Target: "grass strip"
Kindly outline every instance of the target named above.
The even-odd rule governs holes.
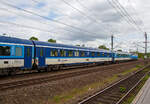
[[[98,82],[93,83],[83,87],[79,88],[75,88],[71,90],[66,92],[59,95],[54,96],[52,99],[48,99],[51,100],[49,101],[54,103],[52,104],[64,104],[64,103],[77,97],[78,96],[80,96],[86,94],[86,93],[91,91],[95,89],[101,88],[105,86],[107,83],[107,85],[112,83],[118,80],[121,74],[123,76],[128,75],[128,74],[137,70],[140,68],[144,67],[140,65],[137,65],[136,67],[129,70],[124,71],[118,74],[116,74],[112,76],[105,78],[105,79]]]
[[[129,98],[128,96],[122,104],[131,104],[132,102],[135,98],[138,93],[144,85],[147,80],[149,79],[150,75],[146,75],[139,85],[135,88],[129,96]],[[149,68],[148,70],[150,70]]]

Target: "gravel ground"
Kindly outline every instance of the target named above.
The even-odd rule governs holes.
[[[66,98],[61,97],[61,96],[66,94],[67,93],[72,92],[73,89],[77,89],[82,88],[86,86],[90,85],[94,83],[100,82],[104,82],[105,79],[117,74],[125,71],[126,70],[136,67],[139,63],[138,64],[136,63],[137,64],[126,65],[115,67],[115,70],[113,69],[91,73],[84,75],[68,78],[48,83],[44,83],[27,87],[17,89],[13,90],[4,91],[0,92],[0,104],[64,104],[75,104],[78,100],[83,98],[105,87],[110,84],[106,82],[101,86],[93,88],[95,89],[90,88],[92,89],[89,88],[87,92],[83,94],[78,94],[75,96],[68,98],[67,97],[69,96],[65,96]],[[116,81],[117,80],[113,80],[111,83],[112,83]],[[123,76],[118,77],[121,78],[125,76]],[[61,99],[63,99],[62,101],[58,101]],[[142,65],[143,63],[141,62],[140,64]]]

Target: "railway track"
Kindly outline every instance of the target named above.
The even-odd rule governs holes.
[[[99,92],[98,92],[92,96],[89,97],[78,103],[79,104],[121,104],[121,103],[128,95],[142,80],[149,72],[150,74],[150,71],[146,70],[150,65],[147,65],[147,66],[143,68],[135,73],[121,80],[106,88]]]
[[[71,66],[67,66],[61,67],[61,70],[58,70],[54,69],[56,70],[52,70],[46,71],[47,70],[42,70],[39,72],[36,70],[22,71],[18,72],[13,75],[2,75],[4,76],[0,75],[0,78],[2,78],[16,76],[29,75],[34,73],[35,74],[44,73],[48,73],[52,72],[61,71],[71,70],[85,68],[91,68],[89,67],[93,68],[91,67],[103,66],[101,67],[105,66],[103,67],[107,66],[104,64],[86,64],[88,65],[83,65]],[[106,65],[109,66],[114,66],[117,64],[110,64],[112,63]],[[136,62],[140,62],[141,60],[137,60],[138,61],[133,61]],[[148,60],[143,60],[141,61],[146,61]],[[124,62],[124,63],[128,63],[129,62]],[[128,61],[130,62],[132,61]]]
[[[71,77],[73,77],[81,75],[85,75],[89,73],[102,72],[109,71],[107,70],[112,70],[112,71],[116,68],[121,67],[122,65],[118,64],[119,65],[115,64],[114,65],[106,66],[104,66],[100,68],[95,68],[88,70],[84,70],[72,72],[61,74],[50,76],[46,76],[35,78],[26,79],[15,81],[0,83],[0,91],[4,91],[10,89],[14,89],[20,87],[30,86],[32,85],[44,83],[48,82],[55,81]],[[129,65],[134,63],[136,62],[133,62],[129,63],[124,63],[123,62],[123,67],[125,65]]]

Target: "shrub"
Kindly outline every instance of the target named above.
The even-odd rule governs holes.
[[[126,88],[124,87],[120,87],[120,92],[124,93],[126,90]]]

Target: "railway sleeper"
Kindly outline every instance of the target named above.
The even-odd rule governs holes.
[[[98,99],[95,99],[95,103],[91,102],[93,103],[86,103],[89,104],[115,104],[113,103],[114,101],[109,100],[101,98]]]
[[[102,96],[101,98],[114,101],[118,101],[120,99],[121,95],[119,96],[114,96],[116,97],[107,95],[106,96]]]

